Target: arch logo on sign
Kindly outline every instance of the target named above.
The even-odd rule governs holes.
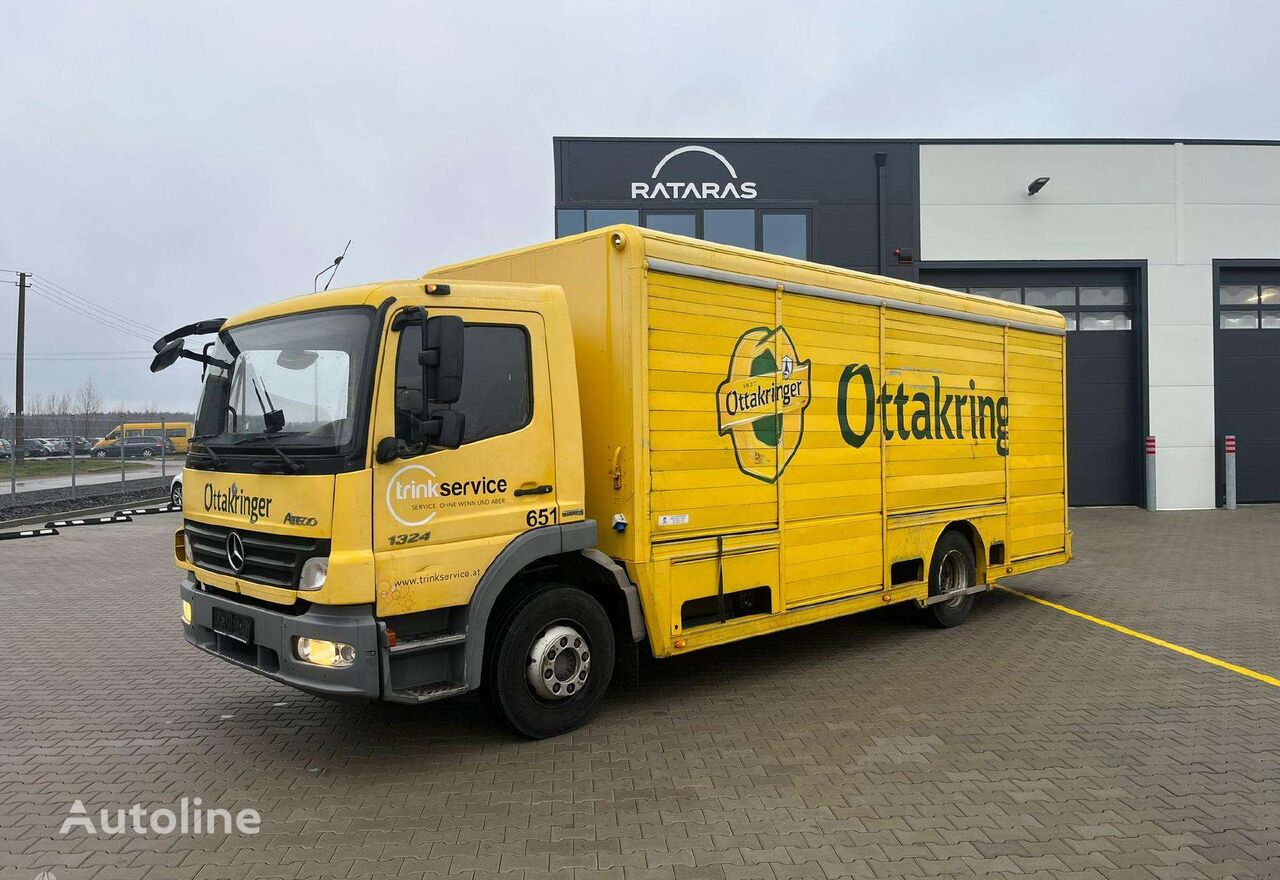
[[[757,185],[755,181],[741,180],[737,171],[729,160],[716,150],[700,145],[686,145],[670,151],[656,163],[648,181],[634,181],[630,183],[631,199],[696,199],[700,200],[753,199],[757,197]],[[728,181],[691,181],[678,179],[678,170],[667,170],[668,165],[674,162],[673,169],[682,167],[679,157],[693,153],[698,153],[712,157],[722,165],[728,176]]]

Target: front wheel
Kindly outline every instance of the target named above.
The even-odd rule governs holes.
[[[181,483],[175,483],[171,489],[171,506],[177,508],[182,508],[183,501],[182,488]]]
[[[105,459],[107,454],[105,450],[100,450],[94,453],[95,457],[99,459]]]
[[[965,621],[971,610],[974,602],[975,595],[962,593],[976,584],[976,566],[974,552],[969,540],[959,532],[949,531],[942,535],[935,548],[929,571],[929,597],[955,592],[960,594],[956,598],[928,605],[923,610],[924,619],[933,625],[946,628],[957,626]]]
[[[519,734],[539,740],[566,733],[586,723],[599,706],[611,680],[615,657],[613,626],[604,608],[589,594],[569,586],[546,585],[521,597],[507,612],[493,636],[498,642],[488,680],[490,703]]]

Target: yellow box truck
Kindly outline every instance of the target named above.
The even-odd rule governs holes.
[[[418,704],[478,689],[519,733],[540,738],[571,730],[592,715],[613,677],[632,674],[642,653],[665,657],[899,602],[914,602],[928,622],[954,627],[997,578],[1064,563],[1071,558],[1065,487],[1064,319],[1056,313],[620,225],[431,271],[421,279],[374,284],[285,300],[235,317],[191,324],[157,341],[156,370],[184,357],[203,363],[205,380],[186,469],[184,522],[175,539],[186,640],[209,653],[314,694]],[[204,334],[216,344],[188,352],[183,339]]]

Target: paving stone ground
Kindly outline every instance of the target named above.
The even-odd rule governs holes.
[[[590,727],[549,742],[520,741],[495,724],[474,697],[421,709],[384,705],[338,705],[309,697],[201,654],[182,641],[170,546],[175,515],[0,544],[0,863],[0,878],[219,878],[403,877],[706,880],[867,877],[1280,878],[1280,689],[1136,640],[1006,593],[983,595],[966,625],[948,632],[921,628],[895,608],[667,661],[647,673],[639,688],[615,693]],[[1073,511],[1078,559],[1070,566],[1009,581],[1011,586],[1274,676],[1280,676],[1280,507],[1154,514],[1131,510]],[[258,835],[117,836],[58,833],[73,800],[98,809],[175,806],[183,796],[232,811],[251,806],[263,816]]]

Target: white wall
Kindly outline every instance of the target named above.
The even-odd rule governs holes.
[[[1280,258],[1280,146],[1147,144],[928,144],[920,147],[921,255],[924,261],[1143,259],[1148,261],[1148,330],[1151,432],[1158,442],[1157,502],[1161,510],[1214,507],[1213,313],[1212,260],[1227,258]],[[1043,175],[1052,179],[1038,195],[1027,197],[1026,184]]]

